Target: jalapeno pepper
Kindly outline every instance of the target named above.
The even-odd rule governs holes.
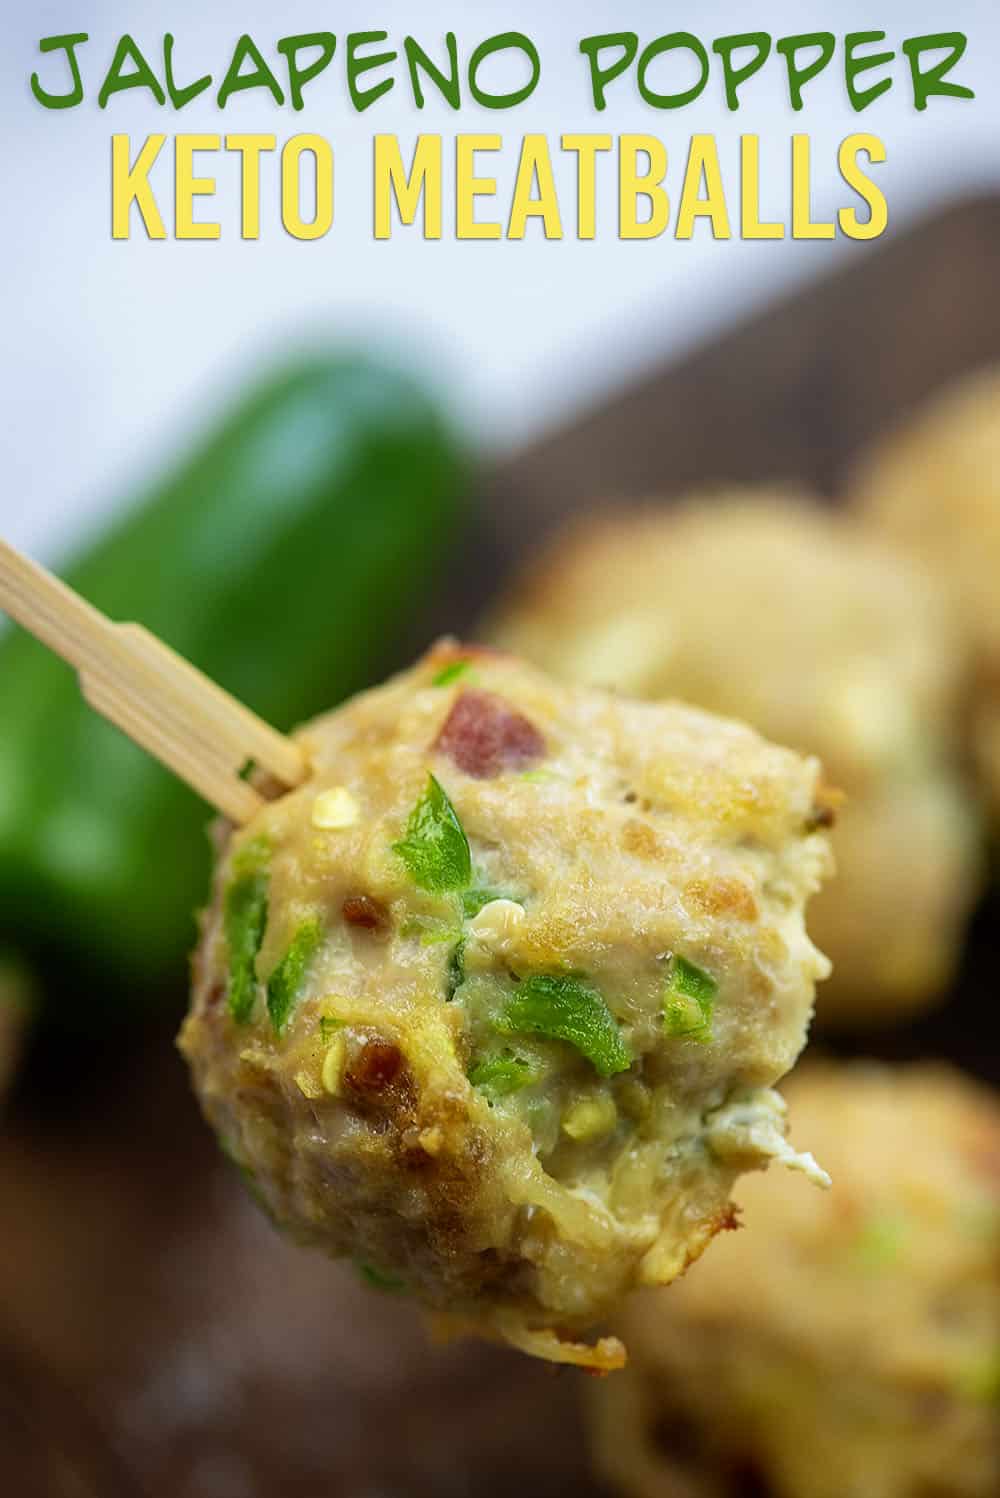
[[[65,575],[72,586],[115,619],[142,622],[268,720],[284,730],[372,681],[443,562],[460,516],[464,469],[461,453],[433,404],[412,380],[365,357],[318,355],[285,370],[252,392],[171,474],[156,484]],[[131,1000],[181,975],[195,932],[192,910],[206,898],[209,862],[206,805],[84,705],[71,671],[20,630],[0,638],[0,935],[37,959],[68,958],[81,982],[65,986],[60,1008],[87,1010],[108,990],[128,989]]]

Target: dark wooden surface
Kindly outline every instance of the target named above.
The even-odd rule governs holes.
[[[497,1348],[429,1345],[411,1308],[361,1290],[346,1270],[282,1244],[244,1198],[199,1120],[165,1029],[96,1052],[46,1043],[31,1059],[0,1136],[0,1487],[18,1498],[448,1498],[597,1493],[588,1482],[577,1407],[578,1375],[559,1375]],[[477,533],[436,627],[467,630],[509,566],[549,527],[590,499],[670,491],[717,480],[793,476],[832,494],[861,443],[946,379],[1000,352],[1000,294],[997,289],[1000,199],[962,203],[883,248],[854,249],[837,278],[811,287],[544,441],[490,477]],[[943,1052],[997,1078],[996,904],[980,911],[956,996],[944,1015],[864,1045],[890,1055]]]
[[[705,483],[786,477],[832,495],[861,446],[941,384],[983,362],[1000,359],[1000,196],[966,201],[915,227],[883,248],[848,246],[840,273],[760,311],[728,335],[623,391],[619,396],[521,454],[494,476],[486,566],[509,565],[545,530],[593,499],[675,493]]]

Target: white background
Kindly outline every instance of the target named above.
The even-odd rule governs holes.
[[[889,153],[877,176],[890,202],[890,233],[957,194],[1000,182],[1000,9],[993,0],[884,1],[738,4],[502,3],[268,0],[52,0],[16,6],[8,0],[0,26],[0,124],[4,229],[0,244],[4,353],[0,410],[0,532],[43,556],[54,557],[203,421],[264,352],[328,334],[399,347],[440,383],[479,442],[500,449],[520,443],[655,360],[686,348],[793,283],[822,274],[844,257],[872,254],[871,245],[713,241],[703,224],[692,241],[620,242],[616,234],[614,161],[605,157],[598,181],[598,240],[546,242],[536,224],[523,243],[424,242],[412,228],[381,244],[371,237],[371,135],[395,130],[407,149],[417,131],[500,131],[508,145],[497,172],[503,219],[520,135],[545,131],[554,149],[565,131],[647,131],[665,138],[675,174],[695,130],[717,134],[733,219],[738,223],[738,135],[750,131],[762,136],[762,197],[765,216],[788,217],[790,134],[812,135],[816,213],[834,210],[849,197],[836,172],[836,145],[859,128],[880,136]],[[904,59],[893,66],[894,88],[860,116],[849,110],[840,49],[795,116],[777,57],[744,88],[739,113],[727,113],[717,69],[697,104],[671,114],[651,110],[638,99],[632,74],[613,86],[605,114],[593,111],[579,37],[633,28],[644,42],[673,29],[691,29],[704,40],[752,28],[780,34],[886,29],[890,46],[919,33],[961,28],[970,36],[968,54],[953,76],[977,90],[975,102],[934,101],[923,115],[914,112]],[[123,130],[139,140],[152,131],[271,131],[280,141],[303,129],[330,136],[336,156],[336,222],[327,239],[296,243],[281,230],[275,158],[265,172],[260,241],[239,239],[237,157],[217,158],[218,198],[198,213],[223,222],[218,243],[113,242],[110,233],[110,135]],[[435,56],[452,28],[463,56],[496,31],[524,29],[542,52],[542,82],[529,102],[502,114],[467,104],[457,116],[437,101],[418,114],[399,63],[395,89],[360,116],[348,104],[342,42],[330,70],[308,89],[303,113],[277,108],[260,92],[235,97],[221,114],[213,99],[239,32],[247,29],[283,78],[274,44],[281,35],[316,30],[386,29],[397,47],[409,31]],[[212,71],[216,86],[179,114],[135,92],[116,96],[102,112],[95,98],[120,33],[131,31],[158,72],[163,31],[174,31],[179,81]],[[44,111],[28,92],[33,69],[61,89],[62,63],[37,53],[40,36],[83,29],[92,38],[80,51],[88,99],[74,111]],[[565,228],[575,223],[574,177],[570,162],[559,173]]]

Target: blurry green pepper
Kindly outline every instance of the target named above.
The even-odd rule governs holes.
[[[381,669],[447,554],[459,515],[464,470],[460,455],[432,403],[411,380],[364,357],[314,356],[259,387],[166,479],[156,484],[65,576],[76,589],[115,619],[141,622],[283,731],[368,684]],[[192,910],[207,897],[209,859],[206,805],[82,703],[73,672],[20,630],[0,639],[0,936],[45,964],[54,959],[87,988],[58,1004],[88,1011],[105,990],[131,986],[134,996],[179,977],[195,934]]]

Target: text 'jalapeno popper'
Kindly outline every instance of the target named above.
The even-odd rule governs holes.
[[[771,1087],[793,1064],[805,1041],[816,982],[829,968],[806,934],[804,907],[828,870],[827,814],[819,762],[771,745],[745,726],[674,703],[639,703],[556,683],[513,657],[442,642],[412,669],[298,732],[312,775],[236,832],[222,828],[214,893],[195,960],[193,1002],[180,1039],[207,1117],[278,1225],[303,1241],[352,1259],[370,1281],[404,1290],[451,1321],[555,1360],[612,1368],[625,1358],[617,1340],[578,1341],[632,1286],[674,1280],[735,1217],[729,1194],[739,1174],[777,1159],[826,1180],[810,1156],[795,1153],[785,1140],[784,1103]]]

